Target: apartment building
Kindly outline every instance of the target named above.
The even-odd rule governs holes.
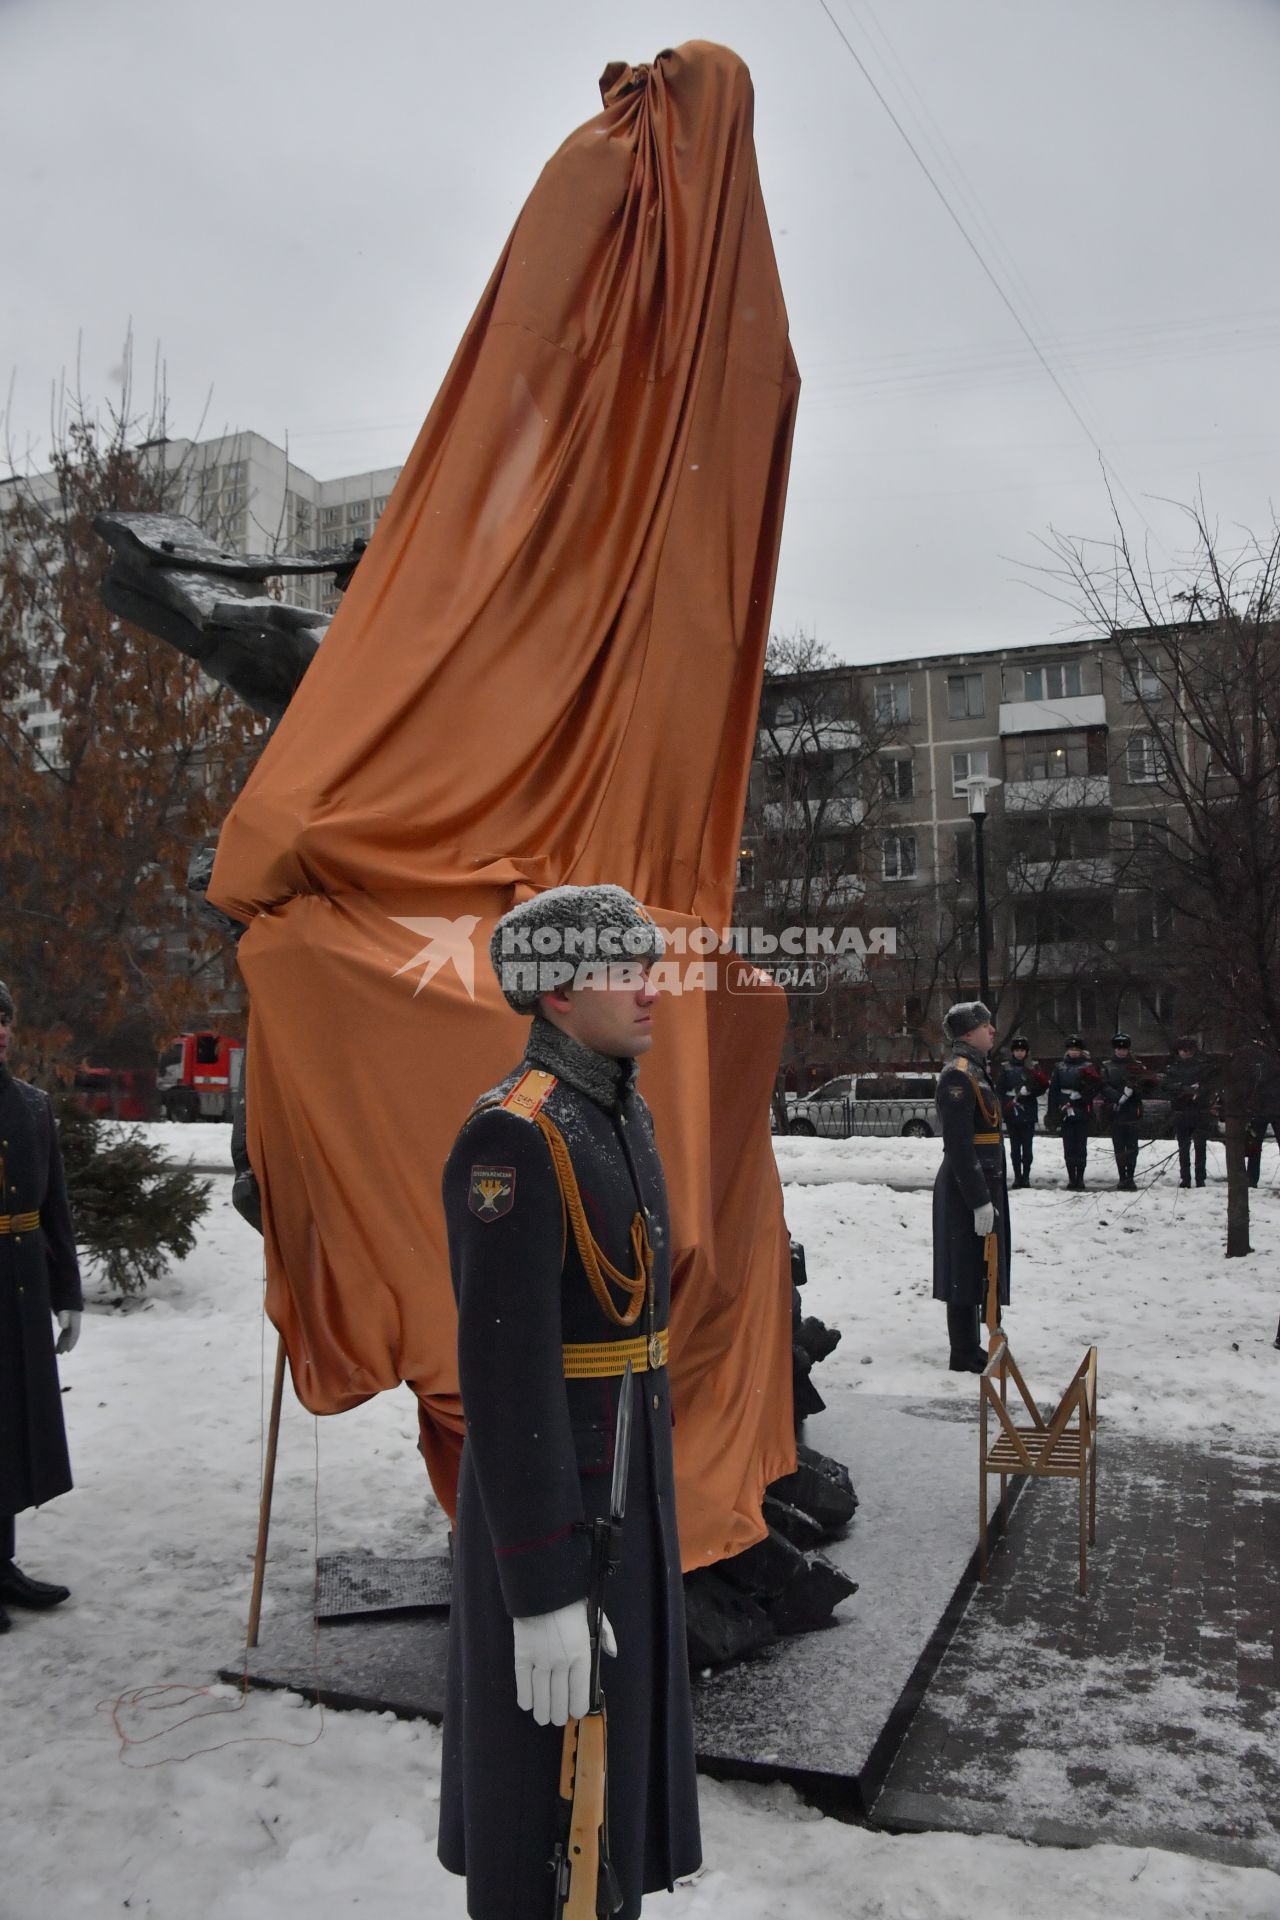
[[[804,675],[804,690],[782,678],[767,683],[746,828],[739,914],[747,921],[766,893],[755,885],[766,844],[778,821],[779,760],[805,709],[810,746],[841,804],[830,815],[826,902],[874,902],[876,918],[911,917],[934,944],[933,971],[923,962],[913,983],[905,966],[879,974],[879,991],[902,998],[900,1016],[869,1050],[888,1056],[936,1052],[939,1011],[960,985],[977,992],[974,832],[967,781],[976,774],[992,779],[985,833],[992,989],[1001,997],[1002,1021],[1026,1026],[1036,1050],[1049,1055],[1077,1028],[1098,1047],[1121,1022],[1141,1049],[1164,1053],[1177,1011],[1160,962],[1172,929],[1140,884],[1141,862],[1133,859],[1163,822],[1168,802],[1158,783],[1155,744],[1144,725],[1138,690],[1115,642],[1090,640],[894,661]],[[879,764],[873,802],[840,791],[841,769],[871,752]],[[814,722],[814,692],[826,717]]]
[[[284,450],[254,431],[240,431],[197,441],[180,438],[151,441],[140,448],[141,456],[173,476],[173,510],[187,516],[230,552],[294,552],[331,548],[348,551],[356,539],[370,540],[402,470],[398,466],[319,480],[288,458]],[[60,731],[59,716],[34,692],[17,702],[24,726],[45,753],[54,752]],[[294,603],[332,614],[338,603],[331,576],[319,575],[285,582],[285,596]],[[14,482],[38,497],[54,502],[58,496],[52,474]],[[3,530],[3,495],[0,491],[0,535]]]

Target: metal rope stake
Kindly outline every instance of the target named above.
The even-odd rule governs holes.
[[[252,1648],[258,1645],[260,1619],[282,1403],[286,1356],[284,1338],[280,1334],[278,1341],[260,1505],[259,1522],[246,1646]]]

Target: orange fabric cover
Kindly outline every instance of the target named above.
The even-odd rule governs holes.
[[[486,957],[489,929],[511,903],[551,884],[613,881],[630,888],[668,929],[729,924],[798,385],[755,163],[748,72],[727,49],[697,43],[604,76],[605,110],[565,141],[528,200],[326,640],[224,827],[210,898],[249,921],[239,954],[251,997],[248,1144],[263,1191],[270,1315],[285,1336],[297,1395],[314,1412],[337,1412],[405,1379],[419,1396],[431,1479],[450,1510],[461,1426],[439,1180],[450,1143],[471,1102],[519,1057],[528,1026],[503,1004]],[[761,1488],[794,1464],[787,1245],[767,1105],[786,1019],[782,994],[723,959],[716,991],[664,995],[642,1076],[671,1185],[676,1269],[671,1362],[682,1543],[688,1566],[724,1556],[761,1537]],[[476,924],[456,963],[401,971],[431,936],[404,921]]]

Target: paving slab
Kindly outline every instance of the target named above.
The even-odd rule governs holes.
[[[872,1822],[890,1828],[998,1832],[1056,1844],[1116,1843],[1170,1847],[1229,1862],[1280,1869],[1280,1450],[1221,1440],[1194,1447],[1117,1434],[1104,1425],[1100,1432],[1098,1542],[1090,1557],[1090,1592],[1082,1598],[1075,1592],[1075,1483],[1037,1482],[1017,1505],[1007,1537],[993,1556],[989,1585],[976,1589],[873,1805]]]

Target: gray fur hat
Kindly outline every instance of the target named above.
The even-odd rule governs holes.
[[[947,1011],[942,1022],[945,1037],[951,1041],[957,1040],[981,1025],[990,1023],[992,1018],[990,1010],[980,1001],[953,1004]]]
[[[534,1014],[540,995],[575,984],[580,968],[599,968],[613,962],[651,963],[663,957],[665,938],[642,905],[626,890],[610,883],[591,886],[561,886],[547,890],[511,909],[497,921],[490,943],[490,959],[507,1003],[519,1014]]]
[[[6,1015],[12,1023],[16,1015],[16,1009],[12,994],[4,982],[0,980],[0,1014]]]

